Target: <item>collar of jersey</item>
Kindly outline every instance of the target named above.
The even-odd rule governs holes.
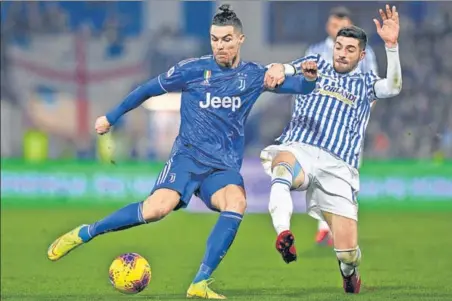
[[[351,76],[357,75],[361,73],[361,72],[357,65],[355,68],[355,69],[347,73],[339,73],[334,70],[334,66],[333,69],[337,75],[338,77]]]
[[[227,71],[233,71],[238,69],[243,66],[244,63],[243,60],[240,60],[236,68],[231,68],[223,67],[218,64],[213,56],[212,57],[213,62],[217,68],[221,69],[220,70],[224,72]]]

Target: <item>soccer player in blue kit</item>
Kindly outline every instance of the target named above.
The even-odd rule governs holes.
[[[57,239],[48,249],[49,260],[57,260],[79,246],[102,234],[113,231],[117,231],[160,220],[173,211],[187,206],[193,194],[197,195],[210,209],[221,213],[208,239],[206,250],[201,266],[187,292],[187,297],[197,297],[209,299],[226,299],[223,295],[217,294],[209,288],[209,278],[227,252],[235,237],[246,208],[246,201],[243,179],[239,172],[242,164],[244,148],[244,128],[247,117],[257,98],[267,90],[264,86],[266,68],[259,64],[242,61],[240,57],[240,48],[244,40],[241,22],[233,11],[229,10],[229,6],[223,5],[220,12],[214,16],[210,32],[213,55],[182,61],[169,70],[132,91],[121,104],[106,115],[98,118],[94,126],[98,134],[105,134],[122,115],[138,106],[150,97],[174,91],[182,91],[180,132],[174,143],[170,158],[161,172],[150,195],[144,201],[131,204],[90,225],[81,225]],[[277,93],[306,94],[314,90],[317,77],[317,65],[313,62],[306,62],[302,67],[304,76],[287,77],[282,85],[273,90]]]

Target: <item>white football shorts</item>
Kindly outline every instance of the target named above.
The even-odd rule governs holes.
[[[321,211],[328,212],[355,220],[358,220],[358,204],[356,198],[359,188],[359,175],[358,170],[352,167],[345,162],[326,151],[318,147],[296,142],[284,143],[286,144],[267,146],[260,154],[261,161],[266,173],[271,176],[271,167],[273,159],[282,151],[288,151],[294,155],[308,179],[302,186],[294,189],[300,191],[306,191],[306,203],[307,213],[314,218],[320,220],[324,220]]]

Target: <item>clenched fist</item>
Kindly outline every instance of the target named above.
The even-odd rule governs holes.
[[[318,76],[317,71],[317,63],[313,61],[306,61],[301,64],[301,69],[304,77],[309,81],[314,81],[316,80]]]
[[[109,132],[111,126],[109,122],[106,117],[107,116],[100,116],[102,117],[98,117],[95,122],[95,129],[97,133],[98,134],[102,135]]]
[[[284,67],[283,64],[274,64],[266,71],[264,79],[264,83],[265,87],[272,90],[273,89],[277,86],[283,83],[285,79]]]

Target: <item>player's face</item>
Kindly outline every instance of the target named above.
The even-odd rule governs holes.
[[[354,38],[341,36],[336,38],[333,54],[334,69],[340,73],[346,73],[352,71],[365,56],[365,51],[360,48],[359,44],[359,40]]]
[[[227,67],[231,67],[238,63],[238,56],[240,48],[245,38],[243,34],[239,32],[232,26],[220,26],[212,25],[210,30],[211,42],[212,51],[217,63],[223,66]]]
[[[327,22],[326,26],[326,30],[329,36],[333,39],[335,39],[337,34],[339,30],[345,27],[352,25],[352,23],[350,19],[346,17],[344,18],[340,18],[336,16],[330,16]]]

